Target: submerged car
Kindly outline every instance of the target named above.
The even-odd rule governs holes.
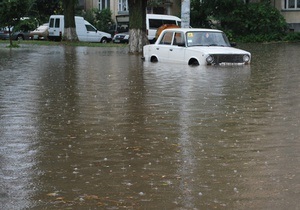
[[[145,45],[143,49],[143,60],[151,62],[162,62],[185,63],[189,65],[243,65],[250,64],[251,58],[251,54],[246,51],[232,47],[223,31],[212,29],[179,28],[174,28],[172,29],[166,29],[162,31],[155,44]]]
[[[49,26],[48,28],[49,24],[48,23],[44,23],[46,24],[41,25],[33,31],[31,31],[29,37],[30,35],[30,39],[36,39],[40,40],[41,39],[46,40],[49,34],[48,30]]]

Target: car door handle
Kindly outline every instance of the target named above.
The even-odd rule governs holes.
[[[159,50],[159,48],[156,48],[156,50]]]
[[[169,51],[173,51],[173,49],[169,49]]]

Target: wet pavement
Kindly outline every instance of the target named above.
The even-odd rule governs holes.
[[[39,209],[187,209],[279,209],[300,209],[299,199],[300,195],[300,130],[300,79],[298,59],[300,55],[300,44],[252,44],[238,46],[253,53],[253,60],[250,66],[195,67],[158,63],[144,63],[140,56],[128,55],[125,48],[107,48],[23,45],[17,49],[7,49],[0,44],[0,210]]]

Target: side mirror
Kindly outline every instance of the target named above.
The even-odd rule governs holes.
[[[232,47],[236,47],[237,46],[236,42],[231,42],[230,45]]]

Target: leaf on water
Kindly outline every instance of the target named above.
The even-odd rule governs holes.
[[[88,200],[96,200],[100,198],[96,195],[85,195],[84,198]]]
[[[56,192],[51,192],[53,193],[48,193],[47,196],[52,196],[53,197],[58,196],[58,193]]]

